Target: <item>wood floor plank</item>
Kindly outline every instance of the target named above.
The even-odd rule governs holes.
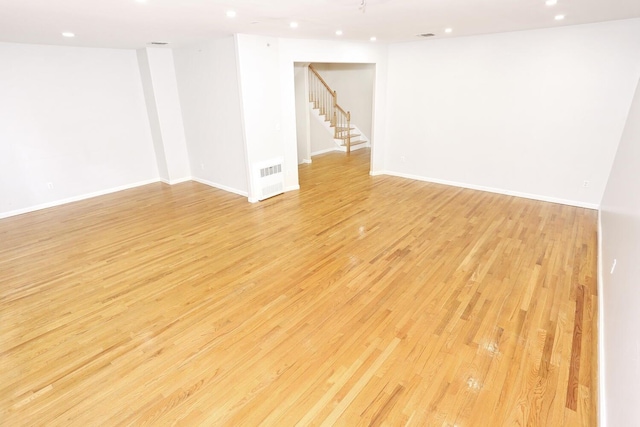
[[[597,213],[591,210],[368,173],[370,151],[365,149],[350,154],[331,153],[315,157],[312,164],[299,166],[301,189],[252,205],[246,199],[193,182],[170,186],[159,183],[0,220],[0,424],[13,426],[162,425],[313,425],[502,426],[597,425],[597,291],[596,287]]]

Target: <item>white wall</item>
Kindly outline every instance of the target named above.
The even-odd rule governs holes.
[[[181,107],[179,99],[176,74],[174,64],[173,53],[170,49],[162,48],[146,48],[146,57],[149,67],[141,66],[141,76],[144,82],[146,76],[145,71],[149,72],[150,82],[145,87],[151,86],[153,93],[151,97],[146,89],[145,96],[151,124],[154,124],[153,113],[157,115],[159,128],[168,177],[167,182],[172,184],[190,179],[190,169]],[[154,144],[158,153],[158,142],[156,138],[157,129],[154,133]],[[149,101],[155,101],[155,105],[150,105]],[[139,54],[138,59],[142,59]]]
[[[241,105],[247,160],[248,164],[280,157],[284,157],[285,179],[285,191],[298,189],[298,172],[295,85],[294,64],[315,62],[356,63],[376,64],[376,80],[374,94],[376,98],[372,135],[372,170],[383,169],[384,121],[375,119],[375,117],[384,117],[384,110],[386,91],[386,47],[371,43],[350,43],[313,40],[277,39],[273,37],[237,34],[236,39],[237,57],[241,97]],[[249,187],[249,199],[255,199],[251,181]]]
[[[329,124],[327,123],[324,115],[320,115],[318,109],[311,109],[307,103],[307,110],[306,115],[309,120],[310,151],[310,155],[313,156],[331,151],[338,150],[339,147],[334,140],[334,128],[328,128]]]
[[[389,47],[386,150],[385,154],[386,170],[396,174],[589,207],[597,207],[601,199],[640,70],[640,19],[540,30],[394,44]],[[583,188],[583,181],[589,181],[589,188]]]
[[[146,49],[137,49],[137,56],[145,102],[151,135],[155,152],[155,159],[159,174],[160,179],[166,182],[170,181],[169,173],[160,124],[153,85],[151,75],[151,71],[148,57]]]
[[[157,180],[158,175],[135,51],[125,50],[60,47],[0,43],[0,149],[0,217],[7,216],[74,199]],[[47,183],[53,183],[53,189],[48,188]]]
[[[295,94],[296,118],[297,159],[299,164],[311,161],[311,144],[309,106],[308,83],[308,64],[300,63],[294,64]]]
[[[640,242],[640,83],[634,98],[601,205],[601,236],[602,254],[600,267],[601,277],[600,283],[603,303],[601,316],[604,320],[604,365],[600,367],[605,379],[601,384],[605,393],[606,420],[608,426],[621,426],[640,425],[640,345]],[[615,270],[610,273],[615,259]]]
[[[243,134],[235,40],[231,37],[215,39],[205,43],[174,50],[174,59],[192,176],[197,180],[222,189],[244,195],[248,195],[248,181]]]
[[[255,163],[269,160],[283,156],[284,150],[281,128],[282,119],[281,114],[281,102],[280,79],[278,66],[279,50],[277,38],[238,34],[236,38],[237,56],[241,95],[241,103],[248,168]],[[250,179],[249,186],[249,200],[255,200],[257,196]],[[297,164],[294,153],[293,162],[288,163],[290,168]],[[293,62],[289,71],[293,76]],[[295,110],[295,102],[292,91],[291,95]]]
[[[337,92],[338,99],[338,103],[342,108],[351,113],[351,122],[356,125],[367,138],[371,135],[373,112],[373,95],[375,79],[375,66],[371,64],[320,63],[313,63],[314,67],[333,90]]]

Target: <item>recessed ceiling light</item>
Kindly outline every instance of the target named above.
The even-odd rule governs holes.
[[[552,6],[557,4],[557,0],[546,0],[545,3],[548,6]]]
[[[71,32],[63,32],[62,35],[64,37],[70,38],[75,37],[75,34]]]
[[[233,18],[236,17],[237,14],[236,13],[234,10],[229,10],[226,12],[226,16],[229,18]]]
[[[453,31],[452,28],[447,28],[443,31],[445,31],[445,33],[451,33]]]
[[[298,28],[298,26],[299,26],[297,22],[294,21],[290,23],[290,27],[293,28]]]
[[[561,15],[557,15],[553,18],[556,20],[561,21],[559,20],[563,20],[565,19],[565,15],[559,14]]]
[[[370,39],[370,41],[374,42],[378,39],[374,36],[372,36]]]
[[[339,36],[343,35],[343,31],[341,30],[337,30],[335,34]]]

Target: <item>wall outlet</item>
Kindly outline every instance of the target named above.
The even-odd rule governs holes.
[[[406,158],[405,156],[401,156],[400,159],[402,163],[405,163],[406,162]]]
[[[204,163],[202,163],[200,164],[201,170],[205,171],[203,170],[205,170],[205,166]]]
[[[54,188],[54,186],[52,182],[49,182],[46,184],[48,189],[50,189],[50,190]]]
[[[589,182],[590,181],[586,180],[584,181],[583,182],[583,188],[588,188],[589,186]]]

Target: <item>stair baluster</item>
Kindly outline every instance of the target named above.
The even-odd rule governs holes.
[[[309,72],[309,99],[319,111],[321,115],[325,115],[325,120],[330,122],[330,126],[334,128],[334,138],[343,140],[345,142],[347,155],[351,152],[351,137],[356,135],[351,135],[351,117],[350,112],[344,110],[337,102],[337,92],[333,91],[311,64],[308,68]]]

